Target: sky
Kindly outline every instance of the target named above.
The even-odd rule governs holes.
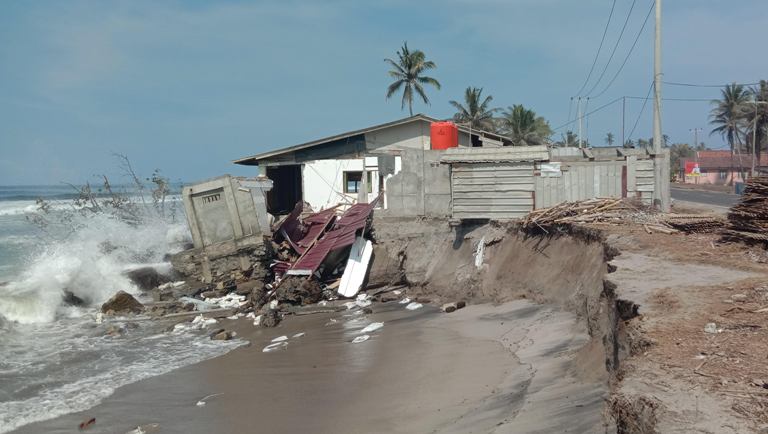
[[[574,119],[575,105],[570,104],[590,70],[614,0],[457,0],[195,1],[132,0],[128,1],[6,1],[0,3],[0,186],[91,182],[98,173],[120,180],[121,174],[114,153],[127,155],[142,177],[157,169],[172,179],[190,182],[224,174],[255,175],[257,168],[232,165],[233,159],[405,117],[398,98],[385,100],[385,90],[390,81],[383,58],[392,57],[405,40],[438,65],[430,74],[442,83],[442,90],[428,89],[431,105],[416,103],[413,111],[448,119],[454,112],[448,101],[461,99],[466,86],[482,87],[498,108],[520,103],[547,118],[554,129]],[[768,60],[764,48],[764,26],[768,19],[768,3],[764,0],[664,0],[663,59],[664,81],[717,85],[732,82],[749,83],[768,78]],[[587,90],[601,74],[628,15],[626,32],[593,95],[599,94],[623,63],[653,1],[638,0],[628,16],[633,0],[617,0],[603,48]],[[653,20],[652,16],[620,75],[601,97],[590,99],[587,112],[623,96],[646,97],[653,74]],[[673,142],[692,142],[691,128],[704,128],[700,138],[712,147],[722,146],[721,138],[708,135],[708,101],[664,101],[662,126]],[[607,132],[622,136],[622,103],[616,102],[588,117],[589,142],[602,146]],[[651,102],[640,115],[643,99],[627,99],[625,136],[634,139],[652,136]],[[710,99],[719,96],[719,89],[664,85],[664,98]],[[575,124],[556,130],[558,136]]]

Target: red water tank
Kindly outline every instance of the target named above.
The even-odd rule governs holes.
[[[452,122],[435,122],[431,124],[431,149],[436,150],[442,150],[459,146],[458,145],[458,127]]]

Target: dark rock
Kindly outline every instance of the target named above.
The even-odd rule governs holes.
[[[234,335],[232,332],[226,331],[222,329],[216,333],[211,334],[211,339],[214,340],[222,340],[224,341],[232,339]]]
[[[608,265],[607,263],[607,271],[608,273],[612,273],[616,271],[617,270],[617,266],[609,263]]]
[[[371,308],[367,307],[366,307],[362,309],[362,312],[365,314],[373,314],[373,310]]]
[[[77,296],[72,292],[68,290],[64,290],[63,302],[66,304],[78,307],[86,306],[88,303],[87,301]]]
[[[465,301],[459,301],[457,302],[456,303],[456,307],[457,309],[461,309],[467,306]]]
[[[414,301],[418,303],[427,304],[431,303],[431,299],[424,297],[416,297]]]
[[[235,290],[236,294],[241,295],[248,295],[252,293],[254,289],[262,285],[263,288],[263,283],[259,281],[252,280],[250,281],[242,282],[237,284]]]
[[[451,313],[457,310],[457,306],[456,303],[447,303],[442,306],[442,310],[447,313]]]
[[[381,294],[379,297],[379,301],[383,303],[386,303],[400,300],[400,296],[397,295],[393,293],[384,293],[386,294]]]
[[[233,279],[229,279],[227,280],[218,282],[216,285],[216,289],[222,291],[224,291],[224,294],[228,293],[236,289],[236,284],[234,280]]]
[[[119,291],[115,295],[102,305],[101,310],[104,313],[109,313],[110,311],[115,314],[128,313],[140,313],[144,311],[144,306],[131,295],[123,291]]]
[[[254,310],[259,311],[268,301],[267,291],[266,288],[257,286],[258,287],[253,288],[250,296],[250,300],[253,306]]]
[[[128,278],[140,289],[143,291],[148,291],[170,281],[168,277],[161,274],[154,268],[150,267],[143,267],[125,273]]]
[[[289,276],[281,282],[276,294],[277,299],[283,302],[302,305],[313,304],[319,302],[322,298],[322,289],[318,281],[312,278],[308,278],[299,276]]]
[[[274,327],[278,325],[281,319],[279,311],[275,309],[266,309],[262,315],[260,324],[265,327]]]
[[[217,335],[226,331],[224,328],[218,328],[209,333],[209,337],[212,339]]]

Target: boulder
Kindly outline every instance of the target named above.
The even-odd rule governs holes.
[[[66,304],[78,307],[82,307],[88,304],[85,300],[77,296],[72,292],[68,290],[65,290],[63,296],[63,302]]]
[[[170,281],[168,277],[161,274],[154,268],[150,267],[142,267],[126,272],[125,274],[141,291],[148,291]]]
[[[447,313],[451,313],[457,310],[457,308],[456,303],[447,303],[442,306],[442,310]]]
[[[266,309],[262,315],[260,324],[265,327],[274,327],[278,325],[281,319],[279,311],[275,309]]]
[[[110,311],[114,314],[136,313],[140,313],[144,311],[144,306],[131,295],[123,291],[119,291],[115,295],[102,305],[101,310],[104,313],[109,313]]]
[[[220,329],[210,334],[210,338],[213,340],[220,340],[224,341],[232,339],[234,337],[234,333],[223,329]]]

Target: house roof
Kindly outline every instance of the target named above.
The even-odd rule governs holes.
[[[549,160],[549,152],[547,146],[543,145],[539,146],[510,146],[499,148],[484,148],[480,147],[466,148],[449,148],[440,158],[441,163],[485,163],[508,162],[533,161],[544,161]]]
[[[233,160],[233,163],[244,165],[258,165],[259,160],[263,160],[269,158],[296,151],[351,137],[360,135],[416,121],[433,122],[437,122],[441,120],[422,114],[416,114],[416,115],[385,123],[343,133],[299,144]],[[503,139],[507,138],[498,134],[482,130],[472,129],[472,135],[484,135]],[[462,126],[457,126],[459,131],[467,133],[470,130]]]

